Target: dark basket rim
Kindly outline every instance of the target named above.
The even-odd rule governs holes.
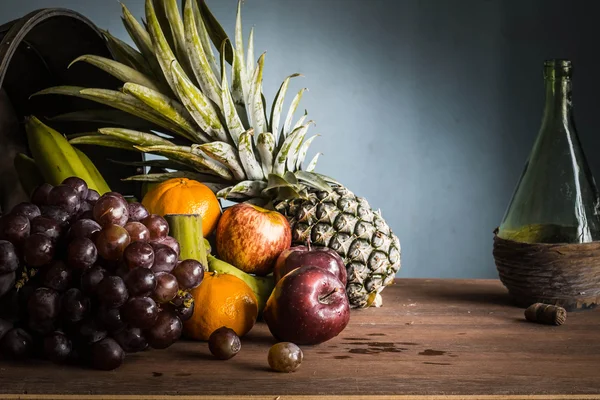
[[[49,19],[57,17],[69,17],[84,23],[100,38],[102,38],[101,32],[91,20],[76,11],[65,8],[42,8],[31,12],[18,19],[6,23],[0,26],[0,33],[5,33],[0,44],[0,88],[3,86],[5,77],[13,57],[18,47],[28,34],[42,22]]]

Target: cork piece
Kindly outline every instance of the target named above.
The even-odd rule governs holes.
[[[556,326],[562,325],[566,321],[567,311],[563,308],[558,306],[540,303],[536,303],[525,309],[525,317],[527,321]]]

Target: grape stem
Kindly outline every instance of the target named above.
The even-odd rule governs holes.
[[[37,274],[37,269],[34,268],[28,269],[25,265],[21,274],[21,279],[20,279],[15,283],[14,287],[18,290],[24,286],[27,282]]]

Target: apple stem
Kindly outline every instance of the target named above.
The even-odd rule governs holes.
[[[310,235],[307,239],[307,243],[308,251],[311,251],[311,246]]]
[[[337,292],[338,292],[338,288],[336,288],[324,296],[319,299],[322,302],[326,301],[330,296]]]

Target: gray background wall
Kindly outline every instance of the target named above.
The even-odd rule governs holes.
[[[597,1],[507,0],[246,0],[243,9],[246,34],[251,25],[256,26],[256,55],[267,49],[265,95],[272,99],[282,79],[292,72],[302,72],[306,77],[293,83],[292,88],[310,87],[301,107],[318,123],[315,132],[323,134],[313,145],[325,154],[320,163],[320,171],[335,177],[379,208],[403,244],[402,277],[496,278],[492,255],[492,232],[501,219],[539,127],[543,97],[541,70],[545,58],[571,58],[575,65],[574,98],[579,132],[595,175],[600,176],[599,96],[599,34],[594,29]],[[81,11],[100,26],[123,38],[127,38],[120,22],[120,7],[117,1],[95,0],[4,0],[0,2],[1,22],[12,20],[35,8],[58,6]],[[233,32],[236,0],[209,0],[209,5],[228,31]],[[143,16],[143,0],[123,0],[136,16]]]

